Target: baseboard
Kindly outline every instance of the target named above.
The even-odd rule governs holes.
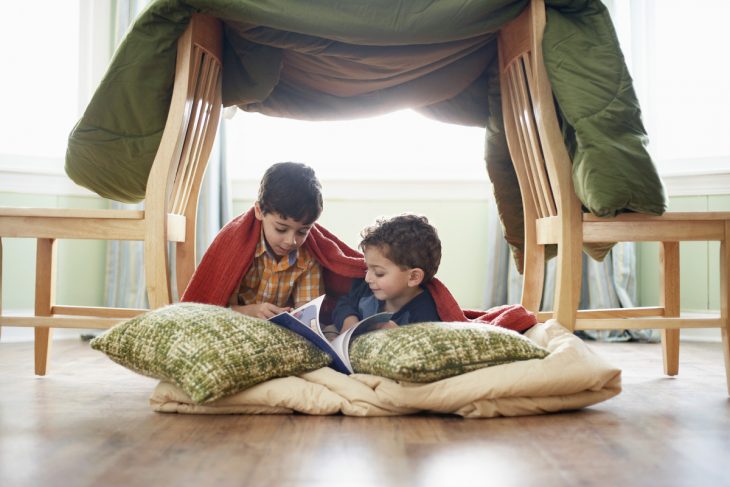
[[[683,329],[680,333],[680,340],[683,341],[706,342],[721,342],[721,334],[719,329]]]

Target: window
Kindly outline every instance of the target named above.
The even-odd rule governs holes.
[[[34,2],[9,2],[3,6],[3,14],[0,18],[0,45],[4,46],[3,75],[0,79],[0,88],[4,95],[3,116],[0,120],[0,171],[7,170],[17,175],[35,178],[39,174],[62,175],[68,135],[81,115],[107,67],[113,47],[112,26],[112,0],[77,0],[71,1],[39,0]],[[5,181],[0,176],[0,190],[17,189]],[[40,184],[36,189],[42,191],[55,191]],[[122,8],[117,3],[117,16]]]
[[[403,110],[386,115],[365,119],[331,122],[312,122],[273,117],[237,110],[235,116],[226,122],[226,144],[230,177],[235,180],[259,180],[268,166],[275,162],[291,160],[306,163],[315,169],[320,179],[334,180],[353,179],[419,181],[449,180],[462,181],[487,180],[484,159],[485,128],[468,127],[434,121],[411,110]]]
[[[3,115],[0,119],[0,154],[10,154],[62,158],[66,148],[66,139],[79,114],[79,2],[45,0],[38,2],[9,2],[3,5],[3,13],[0,19],[0,43],[3,47],[4,66],[1,80],[3,97]]]
[[[730,64],[726,60],[730,37],[726,24],[730,14],[730,3],[725,0],[703,0],[690,5],[680,0],[614,0],[608,2],[629,69],[634,79],[650,141],[649,148],[662,174],[685,172],[730,172],[730,139],[727,135],[730,106]]]

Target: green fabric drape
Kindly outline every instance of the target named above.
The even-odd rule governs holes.
[[[142,13],[122,43],[84,115],[69,137],[66,170],[71,179],[103,196],[123,201],[143,199],[146,179],[164,127],[173,78],[176,40],[195,11],[214,15],[225,21],[223,104],[270,115],[313,120],[360,118],[409,107],[442,121],[486,127],[486,165],[494,190],[506,238],[518,255],[523,236],[521,200],[503,132],[497,70],[496,31],[525,7],[527,0],[372,0],[366,1],[300,0],[157,0]],[[646,137],[637,100],[608,13],[598,0],[548,0],[548,22],[544,43],[546,65],[561,113],[573,133],[574,180],[579,197],[588,210],[603,216],[627,210],[661,214],[666,206],[662,185],[646,149]]]

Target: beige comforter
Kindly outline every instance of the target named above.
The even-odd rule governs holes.
[[[154,411],[201,414],[279,414],[296,412],[317,415],[342,414],[352,416],[388,416],[426,412],[454,414],[469,418],[530,415],[582,408],[611,398],[621,392],[621,371],[590,350],[585,343],[555,321],[551,320],[534,326],[524,335],[552,352],[546,359],[516,362],[486,368],[428,384],[401,383],[381,377],[363,374],[345,375],[328,368],[323,368],[295,377],[279,378],[262,383],[234,395],[206,404],[196,404],[180,389],[170,383],[160,382],[153,393],[150,403]]]

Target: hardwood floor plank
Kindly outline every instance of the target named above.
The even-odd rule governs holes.
[[[660,345],[653,344],[588,342],[593,350],[623,369],[623,392],[613,399],[580,411],[527,417],[468,420],[452,416],[422,415],[387,418],[289,415],[253,416],[233,415],[203,416],[153,413],[147,401],[157,381],[130,372],[79,340],[57,340],[51,351],[52,372],[44,377],[34,376],[32,343],[0,343],[0,486],[72,485],[138,485],[357,486],[538,485],[542,486],[629,485],[730,485],[730,405],[725,388],[724,367],[720,343],[683,343],[678,377],[663,376]]]

